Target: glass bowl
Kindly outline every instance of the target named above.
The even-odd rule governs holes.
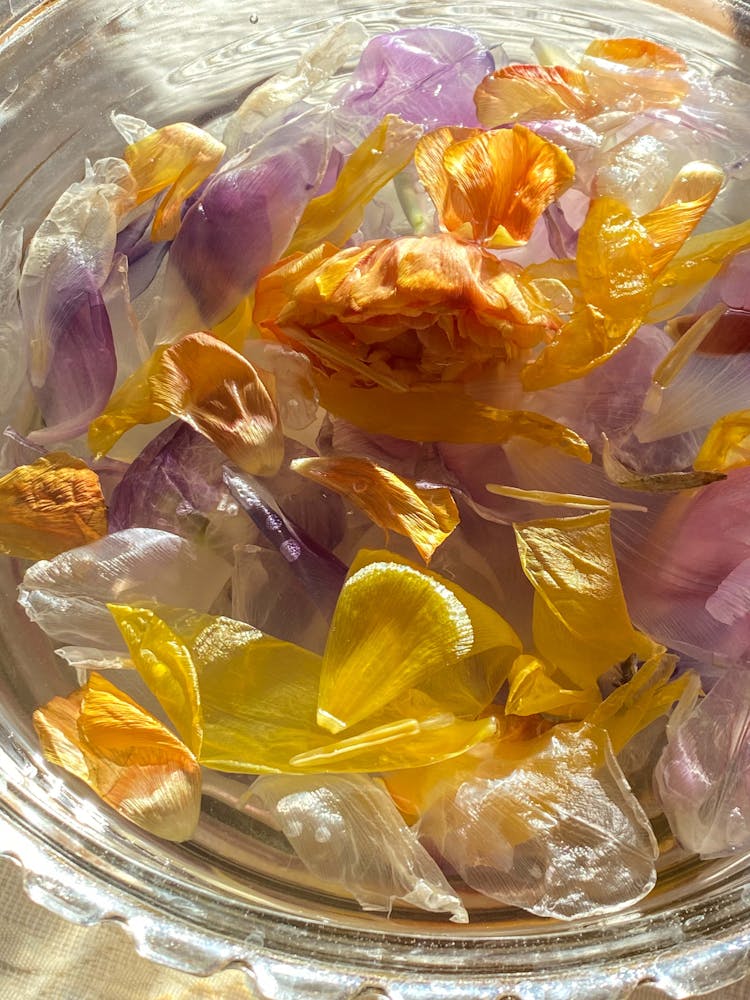
[[[202,819],[194,839],[183,845],[165,843],[137,830],[43,760],[30,722],[34,707],[72,689],[76,680],[15,603],[18,566],[6,558],[0,566],[0,852],[23,865],[30,897],[73,921],[89,924],[108,919],[124,923],[140,954],[183,971],[206,976],[231,964],[246,969],[254,990],[268,1000],[364,998],[481,1000],[596,1000],[628,996],[637,984],[650,983],[678,998],[736,982],[750,970],[750,856],[702,863],[676,849],[665,824],[656,829],[662,848],[658,885],[645,901],[617,915],[562,923],[508,909],[466,892],[472,922],[463,928],[408,908],[395,908],[390,917],[361,911],[357,904],[304,872],[284,841],[237,804],[247,784],[241,779],[209,772],[205,780]],[[676,47],[707,72],[750,77],[750,7],[713,0],[541,0],[523,5],[507,0],[473,3],[417,2],[367,4],[358,0],[317,0],[313,5],[273,0],[140,0],[47,0],[37,5],[11,2],[0,32],[0,123],[4,151],[0,187],[0,217],[32,233],[60,191],[80,176],[84,158],[116,154],[122,146],[108,118],[115,109],[145,118],[154,126],[183,119],[210,127],[234,109],[253,84],[288,64],[336,21],[358,18],[373,32],[424,23],[472,26],[491,45],[502,42],[511,60],[528,60],[534,36],[579,47],[592,37],[639,33]]]

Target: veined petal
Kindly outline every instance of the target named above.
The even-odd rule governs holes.
[[[567,689],[553,678],[554,670],[549,664],[532,655],[524,654],[516,659],[511,669],[509,677],[509,688],[505,708],[507,714],[522,716],[545,714],[568,720],[582,720],[601,702],[601,695],[595,683],[585,689]]]
[[[600,107],[589,92],[585,73],[562,66],[540,66],[532,64],[513,64],[496,71],[481,82],[474,95],[478,119],[485,127],[492,128],[516,121],[540,121],[565,115],[584,120],[597,112]]]
[[[743,410],[727,414],[716,421],[709,431],[694,462],[694,468],[705,473],[724,473],[730,469],[739,468],[750,465],[750,410]]]
[[[130,168],[137,187],[137,204],[141,204],[168,188],[156,211],[151,232],[152,241],[172,240],[178,231],[182,204],[217,167],[225,151],[224,145],[202,129],[188,123],[179,122],[164,126],[126,147],[123,157]]]
[[[362,222],[365,206],[380,189],[410,161],[422,131],[420,127],[403,121],[395,115],[388,114],[371,134],[367,136],[348,158],[331,191],[312,199],[304,210],[287,252],[308,252],[326,240],[341,246],[355,232]]]
[[[574,164],[562,149],[521,126],[488,132],[446,129],[431,133],[420,140],[414,155],[420,178],[437,208],[443,227],[459,236],[484,242],[491,247],[517,246],[527,242],[540,215],[573,182]]]
[[[458,524],[460,519],[457,507],[448,488],[421,486],[415,482],[398,476],[381,466],[362,458],[333,456],[324,458],[303,458],[292,461],[291,469],[343,494],[387,532],[392,530],[411,539],[425,562],[429,561],[436,548],[444,541]]]
[[[44,559],[102,537],[107,532],[107,510],[98,476],[81,460],[62,452],[52,452],[32,464],[17,467],[0,479],[0,551],[19,558]]]
[[[586,50],[579,66],[585,71],[589,89],[602,107],[626,107],[634,111],[646,107],[671,107],[679,105],[690,89],[690,84],[686,76],[687,64],[680,54],[669,47],[641,38],[608,38],[592,40]]]
[[[201,793],[200,767],[192,754],[164,725],[98,674],[93,673],[86,684],[66,698],[57,697],[34,713],[34,723],[46,758],[83,780],[106,802],[132,822],[146,830],[168,840],[183,841],[191,837],[199,820]]]
[[[523,571],[535,589],[533,630],[535,644],[542,657],[572,680],[581,690],[592,686],[600,675],[635,652],[644,657],[650,655],[653,645],[647,637],[637,632],[631,624],[621,586],[610,535],[610,513],[605,510],[578,517],[535,521],[514,525]]]

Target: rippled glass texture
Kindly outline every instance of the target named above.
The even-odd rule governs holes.
[[[118,818],[78,784],[65,782],[43,762],[30,724],[35,706],[71,689],[75,681],[15,604],[16,566],[6,559],[0,567],[0,851],[23,862],[31,896],[80,923],[114,917],[126,924],[141,953],[181,969],[206,975],[232,962],[246,967],[259,996],[276,1000],[361,998],[491,1000],[503,997],[525,1000],[617,1000],[640,982],[651,982],[678,998],[738,980],[750,968],[750,858],[699,863],[675,850],[665,824],[656,825],[663,849],[658,887],[639,907],[614,916],[564,925],[502,908],[467,891],[472,923],[461,928],[416,910],[395,909],[391,918],[365,912],[301,869],[283,840],[238,805],[246,786],[242,779],[207,773],[201,822],[194,842],[176,846],[149,837]],[[256,0],[146,0],[48,0],[39,4],[0,1],[0,217],[33,230],[59,192],[81,174],[83,159],[117,153],[122,145],[108,118],[114,109],[147,119],[154,126],[178,120],[214,123],[233,110],[253,85],[289,63],[337,20],[358,17],[374,32],[427,22],[471,26],[491,44],[502,42],[511,60],[528,60],[533,37],[582,45],[593,36],[641,33],[683,50],[692,64],[711,72],[750,76],[750,14],[746,4],[720,4],[710,0],[658,4],[636,0],[539,0],[522,4],[501,0],[478,3],[360,3],[355,0]]]

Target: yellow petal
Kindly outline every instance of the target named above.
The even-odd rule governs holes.
[[[697,465],[695,470],[677,471],[670,471],[662,473],[641,473],[628,468],[616,458],[605,436],[602,457],[602,467],[608,479],[622,488],[652,493],[671,492],[694,489],[725,478],[721,471],[698,471]]]
[[[341,379],[317,378],[316,383],[320,396],[321,405],[337,416],[341,416],[368,432],[386,434],[413,441],[440,441],[452,443],[502,443],[514,437],[520,437],[553,447],[585,462],[591,462],[590,449],[584,440],[572,430],[544,415],[522,410],[501,410],[475,400],[457,388],[448,386],[419,389],[399,393],[380,388],[359,388],[348,385]]]
[[[602,701],[598,686],[593,685],[583,690],[566,688],[552,677],[554,672],[550,665],[532,655],[524,654],[516,659],[509,675],[509,689],[505,707],[506,714],[522,716],[546,714],[569,720],[582,720]]]
[[[363,219],[365,206],[384,185],[409,162],[422,131],[421,127],[401,120],[397,115],[386,115],[382,121],[350,155],[331,191],[312,199],[305,208],[287,252],[307,252],[326,240],[341,246],[358,229]]]
[[[514,526],[522,568],[535,590],[533,613],[533,631],[535,645],[541,657],[583,689],[592,687],[600,675],[635,652],[644,658],[652,653],[652,642],[632,627],[621,586],[610,535],[610,511],[598,511],[580,517],[540,520]]]
[[[209,439],[243,470],[255,475],[271,475],[279,470],[283,457],[283,433],[275,403],[252,365],[241,355],[208,333],[189,334],[163,352],[157,369],[149,378],[151,397],[156,405],[184,420]]]
[[[627,502],[617,501],[574,494],[567,494],[538,490],[530,490],[489,483],[484,486],[488,492],[497,495],[547,506],[558,506],[576,508],[612,509],[638,511],[647,511],[645,507]]]
[[[335,456],[296,459],[291,462],[291,469],[344,495],[387,532],[391,530],[410,538],[424,560],[428,563],[436,548],[452,533],[460,519],[457,507],[449,489],[421,487],[413,481],[400,477],[367,459]]]
[[[130,168],[137,185],[137,203],[141,204],[165,189],[170,188],[162,200],[155,214],[151,237],[153,241],[170,240],[178,233],[182,204],[218,165],[225,151],[224,145],[206,132],[188,123],[174,123],[163,127],[126,147],[123,157]]]
[[[694,469],[708,473],[722,473],[731,469],[744,467],[750,465],[750,409],[727,414],[717,420],[710,429],[694,462]]]
[[[103,537],[107,531],[107,510],[98,476],[81,460],[62,452],[53,452],[31,464],[19,466],[0,478],[0,552],[20,558],[48,559],[66,550],[83,545]]]
[[[422,137],[415,152],[415,161],[420,178],[437,208],[441,223],[447,230],[461,237],[485,242],[492,247],[516,246],[527,242],[540,215],[571,184],[574,174],[574,165],[566,153],[559,147],[521,126],[488,132],[473,130],[467,135],[461,135],[461,131],[444,128]]]
[[[520,120],[542,120],[564,116],[574,116],[582,121],[598,112],[599,108],[589,92],[585,75],[579,71],[560,66],[545,67],[536,65],[514,64],[502,68],[485,78],[475,91],[474,100],[479,121],[486,127],[494,127]]]
[[[83,780],[107,803],[140,827],[169,840],[182,841],[191,837],[199,818],[201,784],[200,767],[191,752],[156,719],[98,674],[92,673],[84,686],[66,698],[55,698],[34,713],[33,720],[46,758]]]
[[[379,711],[410,688],[419,688],[450,712],[470,710],[475,715],[488,703],[505,678],[513,657],[522,651],[518,637],[503,618],[457,585],[388,552],[364,552],[353,563],[336,607],[323,660],[318,701],[317,723],[335,734]]]

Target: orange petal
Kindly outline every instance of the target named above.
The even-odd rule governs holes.
[[[98,476],[81,460],[62,452],[54,452],[31,464],[17,467],[0,479],[0,552],[20,558],[48,559],[64,551],[99,539],[107,533],[107,511]]]
[[[437,208],[442,226],[462,237],[486,242],[493,247],[516,246],[527,242],[540,215],[571,183],[574,175],[574,164],[562,149],[519,125],[486,133],[478,130],[462,137],[459,130],[441,129],[424,137],[417,146],[415,160],[421,180]]]
[[[225,146],[206,132],[188,123],[174,123],[161,128],[125,148],[123,157],[129,166],[137,184],[137,203],[140,204],[169,187],[155,214],[151,237],[153,241],[170,240],[176,235],[180,224],[180,211],[185,200],[218,165],[225,151]]]
[[[694,462],[694,469],[715,473],[722,473],[732,469],[750,466],[750,409],[727,414],[717,420],[710,429]]]
[[[590,91],[604,108],[626,106],[634,110],[651,106],[677,106],[688,92],[689,86],[684,74],[687,69],[686,61],[671,48],[641,38],[614,38],[593,41],[588,47],[580,64],[585,73]]]
[[[486,127],[494,127],[521,120],[541,120],[571,115],[583,120],[597,113],[600,108],[589,93],[585,73],[560,66],[545,67],[536,65],[514,64],[503,68],[485,78],[475,91],[474,100],[479,121]]]
[[[633,37],[625,38],[594,39],[585,50],[585,55],[623,64],[634,69],[650,69],[668,71],[672,70],[683,71],[687,70],[687,64],[683,57],[674,49],[646,39]]]
[[[461,519],[449,488],[421,487],[411,480],[400,477],[365,458],[331,457],[295,459],[290,463],[293,470],[344,495],[387,532],[392,530],[409,538],[427,563],[436,549],[450,534]]]
[[[283,434],[275,403],[252,365],[241,355],[208,333],[189,334],[163,352],[158,369],[148,378],[153,402],[184,420],[209,439],[242,469],[254,475],[271,475],[279,470],[283,456]]]
[[[131,821],[152,833],[170,840],[183,841],[192,835],[199,818],[201,782],[200,769],[195,757],[164,725],[98,674],[92,673],[86,684],[66,698],[56,697],[34,713],[33,720],[46,758],[83,780],[106,802]]]

